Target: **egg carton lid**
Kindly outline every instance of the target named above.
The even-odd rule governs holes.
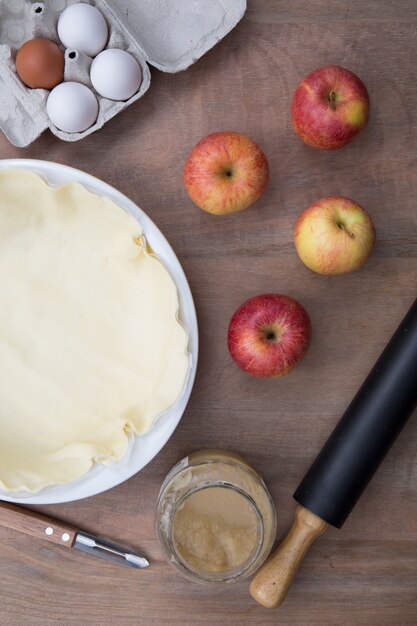
[[[101,0],[115,15],[135,42],[141,49],[148,62],[155,67],[165,72],[174,73],[184,70],[194,63],[227,34],[241,19],[246,9],[247,0]]]
[[[31,90],[23,86],[14,70],[14,60],[8,30],[8,16],[13,18],[15,49],[24,41],[34,36],[42,36],[58,41],[54,20],[65,7],[80,0],[45,0],[41,3],[28,0],[0,0],[0,128],[13,145],[21,147],[27,146],[49,127],[56,136],[66,141],[77,141],[97,130],[116,114],[143,96],[150,84],[150,73],[147,63],[164,72],[174,73],[187,69],[232,30],[241,19],[246,9],[247,0],[81,0],[89,4],[93,4],[104,13],[106,19],[121,32],[126,40],[131,42],[131,48],[140,56],[143,78],[139,92],[127,101],[119,102],[102,99],[97,123],[82,133],[66,133],[58,129],[49,121],[45,108],[48,91],[40,89]],[[24,25],[29,10],[36,10],[38,5],[46,6],[49,10],[49,21],[37,35]],[[84,81],[76,76],[74,80]]]

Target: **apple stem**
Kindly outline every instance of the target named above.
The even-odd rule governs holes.
[[[270,343],[274,343],[278,340],[279,334],[275,328],[269,327],[267,327],[262,329],[262,333],[265,340]]]
[[[339,224],[339,228],[347,234],[350,238],[354,239],[355,237],[354,233],[347,229],[343,224]]]
[[[330,91],[328,95],[328,99],[330,103],[331,108],[334,110],[336,109],[336,94],[333,90],[331,91]]]

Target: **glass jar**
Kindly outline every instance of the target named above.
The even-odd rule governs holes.
[[[259,473],[239,455],[221,450],[202,450],[191,454],[173,467],[162,484],[158,498],[156,517],[156,533],[166,558],[183,574],[194,581],[204,583],[228,583],[244,579],[256,571],[267,557],[274,543],[276,531],[276,513],[272,499]]]

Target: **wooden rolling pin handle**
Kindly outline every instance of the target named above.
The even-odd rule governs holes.
[[[76,535],[78,531],[73,527],[27,509],[4,502],[0,502],[0,525],[4,527],[10,528],[41,539],[45,539],[56,544],[72,547],[74,543]]]
[[[266,608],[276,608],[282,604],[301,563],[303,558],[315,539],[327,529],[328,524],[320,518],[302,506],[297,506],[293,525],[287,536],[275,552],[260,569],[251,583],[250,592],[253,598]]]

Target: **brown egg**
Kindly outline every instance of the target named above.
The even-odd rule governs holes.
[[[38,38],[27,41],[23,44],[17,52],[16,61],[16,70],[19,77],[26,86],[33,88],[38,88],[51,89],[63,81],[64,75],[64,55],[61,49],[53,42],[46,39]]]

